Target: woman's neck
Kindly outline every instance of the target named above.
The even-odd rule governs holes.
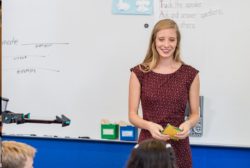
[[[177,63],[179,66],[178,62],[176,62],[172,57],[170,58],[160,58],[159,63],[158,61],[157,67],[175,67]]]
[[[180,68],[181,64],[182,64],[181,62],[177,62],[171,58],[172,59],[160,59],[157,65],[153,70],[153,71],[161,73],[171,73],[175,71]]]

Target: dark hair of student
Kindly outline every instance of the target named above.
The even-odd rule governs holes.
[[[148,139],[136,145],[132,151],[129,159],[127,163],[127,168],[177,168],[176,165],[175,155],[171,145],[161,141],[153,139]]]

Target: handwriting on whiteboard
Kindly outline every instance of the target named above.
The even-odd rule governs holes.
[[[61,51],[64,47],[64,49],[71,43],[67,42],[29,42],[25,43],[15,37],[12,37],[8,39],[4,39],[2,42],[3,46],[3,71],[8,71],[17,75],[32,74],[36,74],[38,73],[47,71],[48,72],[52,72],[56,73],[60,72],[60,69],[56,67],[59,65],[58,61],[54,58],[58,57],[58,53],[54,51]],[[60,46],[60,50],[56,50],[58,46]],[[53,46],[53,50],[51,50],[52,48]]]

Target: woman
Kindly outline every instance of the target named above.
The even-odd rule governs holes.
[[[199,81],[198,70],[189,65],[185,64],[180,57],[180,43],[181,37],[179,29],[176,23],[170,19],[159,20],[154,27],[151,35],[149,47],[144,61],[140,64],[131,69],[131,73],[129,87],[129,118],[130,122],[141,129],[139,138],[139,142],[152,138],[160,140],[167,141],[172,145],[176,155],[177,161],[178,168],[192,168],[192,163],[190,146],[188,136],[191,128],[195,126],[199,119]],[[178,141],[170,140],[170,137],[161,133],[163,129],[168,123],[180,128],[182,131],[175,136],[179,139]],[[185,122],[184,118],[184,114],[187,102],[190,104],[190,113],[189,117]],[[141,100],[141,102],[143,117],[141,118],[138,114],[138,109]]]

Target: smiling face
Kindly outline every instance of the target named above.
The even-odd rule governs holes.
[[[146,72],[150,71],[156,67],[160,60],[165,59],[165,60],[170,59],[174,60],[176,62],[182,62],[180,55],[180,49],[181,35],[178,26],[174,20],[168,19],[164,19],[157,22],[154,27],[151,34],[149,45],[146,56],[145,57],[141,65],[143,66],[142,70]]]
[[[167,29],[163,29],[158,32],[157,32],[155,40],[155,47],[161,59],[164,58],[172,58],[174,57],[174,53],[177,45],[177,34],[175,29],[171,28]]]

